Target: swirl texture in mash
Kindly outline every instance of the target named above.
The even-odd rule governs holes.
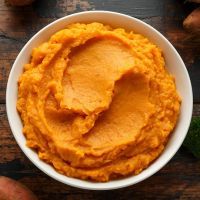
[[[25,65],[24,71],[19,80],[18,98],[17,107],[23,122],[23,132],[27,139],[27,145],[37,151],[40,158],[53,165],[56,170],[68,176],[83,179],[88,179],[96,181],[106,181],[131,174],[137,174],[150,165],[163,151],[169,136],[176,124],[180,107],[180,99],[177,93],[174,78],[165,70],[165,63],[160,49],[150,42],[147,38],[133,32],[127,32],[123,29],[115,29],[99,23],[83,24],[76,23],[71,25],[53,35],[49,40],[33,50],[30,63]]]

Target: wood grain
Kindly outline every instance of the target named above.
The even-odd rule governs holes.
[[[73,188],[60,183],[50,178],[39,170],[27,159],[18,146],[11,133],[7,119],[5,105],[5,95],[7,79],[12,65],[17,55],[24,45],[36,32],[49,23],[60,17],[80,11],[91,10],[109,10],[124,13],[141,19],[154,27],[166,36],[179,52],[185,62],[191,78],[194,92],[194,102],[195,100],[193,115],[200,116],[200,80],[200,39],[192,36],[183,30],[182,26],[182,22],[185,17],[195,6],[194,4],[185,4],[180,0],[165,0],[161,1],[155,0],[100,0],[37,0],[32,6],[20,7],[12,7],[8,5],[2,0],[0,3],[0,131],[0,175],[7,176],[18,180],[28,186],[42,200],[51,199],[58,200],[94,199],[98,200],[109,199],[117,199],[121,200],[130,199],[147,199],[151,200],[158,199],[178,199],[176,200],[200,199],[200,161],[194,158],[187,150],[182,147],[170,162],[161,170],[153,176],[139,184],[122,189],[111,191],[90,191]]]

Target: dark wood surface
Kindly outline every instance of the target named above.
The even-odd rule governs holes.
[[[94,199],[100,200],[107,199],[165,199],[190,199],[195,200],[200,199],[200,161],[195,158],[182,147],[170,162],[160,171],[148,179],[139,184],[122,189],[111,191],[90,191],[73,188],[60,183],[47,176],[35,167],[24,155],[16,143],[11,133],[7,119],[5,107],[5,93],[8,74],[17,55],[25,43],[39,30],[47,24],[63,16],[80,11],[91,10],[109,10],[124,13],[139,18],[153,26],[167,37],[176,48],[182,57],[188,69],[192,82],[194,94],[194,109],[193,114],[197,116],[200,114],[200,39],[193,38],[186,32],[182,29],[182,22],[185,17],[195,6],[194,4],[183,4],[184,0],[100,0],[38,0],[31,6],[16,8],[9,6],[2,0],[0,2],[0,175],[4,175],[18,180],[26,185],[42,200],[50,199],[55,200],[62,200],[66,199],[75,200],[81,199],[85,200]]]

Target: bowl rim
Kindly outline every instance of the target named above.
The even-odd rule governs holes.
[[[123,188],[128,186],[133,185],[146,179],[150,177],[157,172],[167,164],[175,154],[178,150],[182,144],[188,131],[192,116],[193,104],[193,96],[192,87],[189,75],[186,67],[182,59],[176,50],[170,42],[158,31],[150,25],[134,17],[124,14],[116,12],[100,10],[93,11],[85,11],[72,14],[65,16],[54,21],[50,23],[44,27],[31,37],[21,50],[15,60],[10,71],[7,83],[6,92],[6,109],[8,121],[13,135],[16,141],[20,148],[29,160],[39,169],[47,175],[56,180],[63,183],[77,188],[91,190],[109,190]],[[36,38],[46,29],[56,24],[69,19],[70,18],[80,15],[91,14],[89,13],[110,14],[117,15],[123,17],[128,18],[137,22],[145,26],[150,30],[161,37],[169,46],[174,52],[181,63],[182,67],[187,79],[187,83],[189,88],[190,94],[188,94],[190,97],[191,103],[189,110],[190,110],[186,127],[184,135],[176,146],[171,154],[163,162],[158,165],[156,169],[152,170],[144,177],[136,181],[125,181],[121,183],[112,185],[112,184],[108,185],[107,183],[111,183],[112,180],[108,182],[104,183],[91,182],[86,180],[84,180],[79,183],[75,182],[69,179],[74,179],[66,176],[66,180],[62,180],[58,176],[59,172],[55,171],[57,173],[53,174],[49,173],[46,169],[39,164],[38,161],[33,160],[32,156],[26,151],[28,147],[24,147],[17,138],[17,132],[14,127],[12,123],[11,115],[9,107],[9,98],[11,85],[12,81],[11,76],[13,78],[14,70],[17,66],[16,64],[27,47],[32,41]],[[86,183],[93,183],[90,186],[83,184]],[[128,178],[124,178],[124,180]],[[129,177],[135,177],[134,176]],[[64,176],[66,175],[61,175]]]

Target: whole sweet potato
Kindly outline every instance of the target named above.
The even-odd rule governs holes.
[[[183,25],[186,30],[192,33],[200,35],[200,7],[198,8],[197,8],[184,20]]]
[[[2,176],[0,176],[0,200],[37,200],[37,198],[27,187],[20,183],[16,181],[6,177]]]

